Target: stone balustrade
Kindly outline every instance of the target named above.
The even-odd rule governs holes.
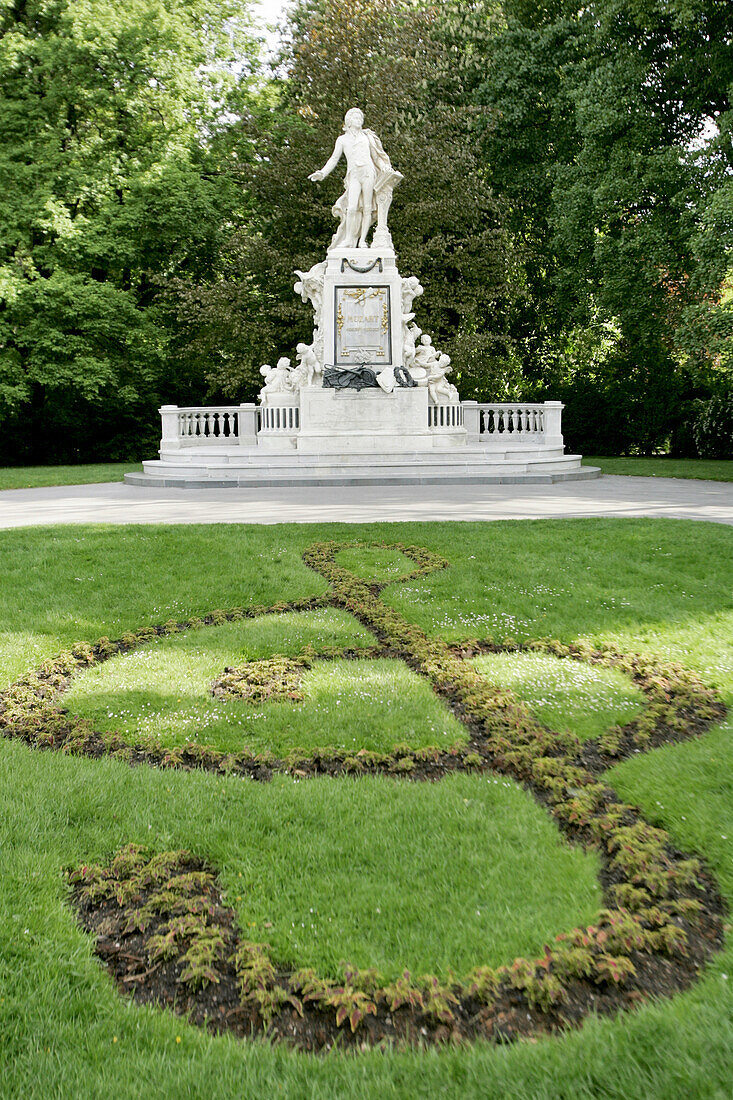
[[[452,404],[428,405],[428,428],[433,431],[448,431],[463,428],[463,410],[461,404],[456,403]]]
[[[191,407],[163,406],[160,410],[162,422],[161,453],[200,447],[256,447],[260,441],[272,448],[278,439],[289,440],[293,446],[302,427],[298,401],[285,394],[281,400],[271,399],[267,405],[259,406],[249,403],[232,406]],[[545,448],[562,448],[561,417],[563,406],[561,402],[529,403],[483,403],[464,401],[459,404],[428,405],[427,430],[439,433],[466,432],[467,442],[489,447],[528,443]]]
[[[297,404],[290,403],[276,404],[270,403],[258,409],[259,417],[259,433],[275,434],[280,433],[290,435],[297,434],[300,427],[300,410]]]
[[[216,441],[231,443],[238,435],[238,408],[234,406],[178,408],[177,413],[177,435],[180,440],[188,444],[205,443]]]
[[[237,406],[182,407],[167,405],[160,407],[162,427],[160,453],[207,447],[257,446],[258,410],[254,404],[241,404]]]
[[[508,443],[528,443],[548,447],[562,447],[561,418],[563,406],[562,402],[528,403],[481,403],[465,400],[462,404],[463,414],[469,442],[477,442],[488,445],[498,444],[504,446]]]

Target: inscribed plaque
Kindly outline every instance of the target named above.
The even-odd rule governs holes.
[[[335,365],[351,366],[367,364],[381,366],[391,365],[392,360],[390,321],[390,290],[389,286],[365,287],[337,287],[335,289]]]

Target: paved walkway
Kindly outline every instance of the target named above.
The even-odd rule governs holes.
[[[63,523],[222,523],[353,522],[456,520],[491,520],[582,517],[653,517],[680,518],[733,524],[733,483],[675,479],[607,476],[595,480],[563,483],[555,485],[495,485],[310,487],[257,489],[165,489],[129,486],[122,483],[0,491],[0,528]]]

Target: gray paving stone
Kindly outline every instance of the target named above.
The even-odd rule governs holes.
[[[733,483],[673,479],[606,476],[599,479],[548,484],[439,484],[265,487],[192,488],[144,487],[119,483],[0,491],[0,528],[67,523],[276,523],[462,520],[508,520],[605,516],[687,519],[733,524]]]

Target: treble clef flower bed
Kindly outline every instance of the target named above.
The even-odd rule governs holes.
[[[722,941],[722,904],[714,881],[699,860],[676,850],[665,831],[647,824],[636,807],[623,803],[603,779],[607,767],[626,756],[699,735],[726,712],[717,695],[688,670],[612,649],[542,640],[521,643],[478,639],[454,647],[426,634],[381,599],[383,584],[363,580],[337,562],[337,553],[363,544],[329,542],[310,546],[303,559],[331,584],[326,597],[275,607],[215,611],[204,620],[174,622],[71,649],[12,686],[0,696],[0,731],[40,748],[96,757],[108,754],[135,764],[239,774],[264,782],[277,772],[300,777],[382,774],[396,781],[440,780],[451,772],[498,772],[522,783],[553,818],[567,839],[599,854],[604,906],[591,926],[560,931],[541,956],[498,967],[480,966],[458,979],[405,973],[390,983],[376,972],[344,963],[339,981],[310,970],[283,969],[267,943],[246,938],[217,880],[216,870],[188,852],[153,852],[133,845],[119,852],[108,865],[80,866],[69,872],[73,899],[82,924],[97,937],[97,950],[122,987],[138,1002],[164,1004],[203,1025],[248,1036],[265,1033],[309,1050],[394,1041],[416,1044],[484,1038],[499,1041],[578,1025],[589,1012],[607,1013],[687,987]],[[338,607],[358,619],[378,641],[367,649],[309,647],[293,658],[278,656],[226,669],[210,690],[220,698],[299,700],[303,675],[318,661],[380,657],[402,661],[427,682],[465,727],[468,739],[448,747],[395,746],[389,753],[336,749],[278,757],[273,754],[227,753],[201,744],[169,749],[132,743],[63,711],[59,704],[74,676],[83,669],[146,644],[154,637],[278,611]],[[512,693],[489,683],[470,662],[483,652],[536,651],[621,671],[641,690],[648,705],[641,715],[589,742],[545,728]],[[399,579],[414,579],[449,565],[426,549],[395,545],[416,567]]]

